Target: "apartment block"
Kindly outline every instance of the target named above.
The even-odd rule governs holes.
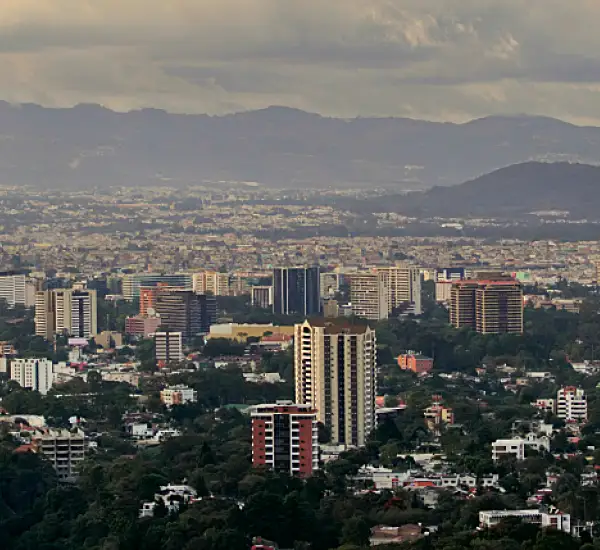
[[[585,422],[587,418],[587,398],[584,389],[568,386],[559,389],[555,403],[557,417],[568,422]]]
[[[389,293],[388,300],[388,305],[391,312],[395,310],[402,310],[419,316],[422,312],[421,291],[422,293],[420,269],[413,267],[405,267],[394,266],[390,267],[383,267],[377,268],[377,272],[381,275]]]
[[[207,294],[215,296],[230,296],[230,277],[228,273],[223,273],[215,271],[203,271],[192,275],[192,290],[198,294]]]
[[[188,403],[197,403],[197,391],[184,385],[178,385],[176,386],[171,386],[164,389],[160,392],[160,398],[162,403],[169,407],[176,405],[182,405]]]
[[[10,378],[18,383],[23,388],[37,391],[44,395],[46,395],[52,386],[54,379],[52,360],[48,359],[30,358],[18,358],[10,360]]]
[[[279,401],[274,404],[258,405],[252,408],[252,458],[254,467],[263,467],[293,475],[308,476],[318,469],[319,463],[318,428],[315,410],[308,404],[295,404],[290,401]]]
[[[391,310],[390,305],[390,290],[385,276],[380,273],[358,273],[347,276],[350,286],[350,297],[352,312],[353,315],[372,321],[387,319]]]
[[[295,361],[295,391],[297,403],[310,406],[317,411],[317,419],[330,429],[332,443],[350,446],[362,446],[375,425],[376,367],[376,332],[365,323],[352,323],[344,319],[316,319],[295,325],[294,349]]]
[[[165,332],[157,332],[154,334],[155,348],[155,357],[158,364],[163,365],[174,362],[178,362],[182,361],[184,357],[183,350],[183,337],[181,332],[163,331]]]

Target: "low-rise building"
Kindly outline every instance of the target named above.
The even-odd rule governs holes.
[[[160,393],[160,398],[162,403],[169,407],[176,405],[182,405],[188,403],[197,403],[197,391],[184,385],[178,385],[165,388]]]
[[[571,519],[569,514],[565,514],[555,509],[542,510],[529,509],[525,510],[496,510],[480,511],[479,516],[480,526],[489,528],[494,526],[508,518],[518,518],[525,522],[534,524],[544,528],[553,528],[567,533],[571,533]]]
[[[418,374],[427,373],[431,371],[433,367],[434,361],[433,359],[424,355],[410,351],[405,354],[398,355],[398,364],[401,369],[411,371]]]

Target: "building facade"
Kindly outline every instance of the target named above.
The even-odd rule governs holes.
[[[37,452],[43,454],[46,459],[51,463],[55,470],[60,481],[67,482],[75,482],[78,477],[78,468],[86,456],[88,445],[88,441],[83,431],[78,429],[72,431],[64,429],[50,430],[41,436],[36,438],[34,442]]]
[[[395,310],[403,310],[419,316],[422,312],[421,291],[422,293],[420,269],[413,267],[402,267],[395,266],[389,267],[378,268],[377,272],[381,274],[389,293],[388,302],[390,313]]]
[[[354,324],[342,319],[330,320],[319,319],[295,325],[294,349],[295,359],[295,391],[297,403],[310,406],[317,411],[317,419],[330,430],[332,443],[353,446],[362,446],[375,425],[376,369],[376,333],[366,324],[358,323]]]
[[[584,389],[568,386],[558,390],[555,404],[557,417],[568,422],[585,422],[587,418],[587,398]]]
[[[186,273],[172,274],[145,273],[143,274],[132,274],[124,275],[122,279],[122,293],[125,300],[131,301],[140,297],[140,291],[141,287],[154,287],[160,284],[171,287],[192,290],[192,276]]]
[[[350,288],[350,298],[353,315],[369,320],[376,321],[388,318],[390,311],[390,291],[385,276],[379,273],[361,273],[348,276]]]
[[[139,315],[137,316],[127,317],[125,321],[125,331],[126,333],[137,337],[146,338],[154,334],[160,328],[160,317],[146,317]]]
[[[274,268],[273,273],[273,310],[274,314],[289,315],[299,314],[305,316],[311,316],[318,315],[320,311],[320,267]]]
[[[208,294],[216,296],[230,296],[230,277],[228,273],[223,273],[215,271],[201,271],[203,272],[195,273],[192,277],[193,291],[199,294]]]
[[[18,358],[10,360],[10,364],[11,380],[18,382],[21,387],[39,392],[43,395],[46,395],[52,386],[54,379],[53,368],[53,364],[50,359],[28,358]]]
[[[182,405],[188,403],[197,403],[197,391],[189,387],[182,385],[177,386],[171,386],[164,389],[160,392],[160,398],[162,403],[169,407],[176,405]]]
[[[499,334],[508,333],[521,334],[523,330],[523,291],[519,282],[509,278],[496,278],[498,279],[475,280],[466,280],[453,283],[451,292],[450,309],[450,323],[457,328],[469,327],[482,334]]]
[[[181,332],[175,332],[165,331],[163,332],[157,332],[154,334],[155,348],[155,357],[158,364],[163,365],[174,362],[178,362],[182,361],[184,357],[183,350],[183,338]]]
[[[290,401],[280,401],[274,404],[259,405],[254,407],[252,413],[252,458],[254,467],[263,467],[293,475],[308,476],[318,469],[319,463],[318,429],[315,410],[308,404],[294,404]]]
[[[273,304],[273,286],[252,286],[251,289],[251,304],[255,307],[264,309],[268,309],[272,308]]]
[[[407,352],[409,353],[398,355],[398,364],[401,369],[411,371],[418,374],[427,373],[432,370],[434,361],[432,358],[412,352]]]
[[[35,285],[23,274],[8,272],[0,272],[0,300],[4,300],[9,307],[20,306],[30,307],[34,306],[35,300]]]
[[[79,337],[88,339],[94,337],[97,333],[97,296],[95,290],[83,288],[79,289],[55,289],[36,292],[35,302],[35,330],[37,335],[49,340],[56,334],[64,334],[74,337]]]
[[[210,327],[216,320],[216,298],[213,296],[197,294],[190,290],[175,290],[170,288],[160,290],[157,294],[155,304],[155,310],[161,319],[161,327],[167,330],[182,333],[184,341],[188,341],[200,334],[205,334],[210,331]]]

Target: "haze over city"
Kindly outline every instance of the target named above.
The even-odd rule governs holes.
[[[600,2],[586,0],[5,0],[0,5],[0,549],[5,550],[373,550],[600,550],[600,101]]]

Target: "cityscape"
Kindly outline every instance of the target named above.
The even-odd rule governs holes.
[[[391,550],[600,550],[600,142],[598,4],[587,1],[330,0],[289,3],[266,0],[41,0],[0,2],[0,349],[0,550]]]

